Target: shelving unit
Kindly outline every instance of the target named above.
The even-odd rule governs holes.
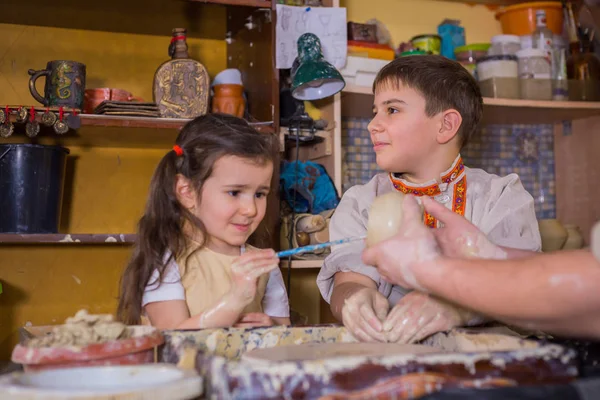
[[[131,117],[103,115],[81,114],[81,127],[76,130],[71,130],[63,135],[58,135],[49,127],[42,126],[40,133],[35,140],[41,144],[59,143],[64,146],[101,147],[166,148],[172,146],[180,130],[190,119],[137,117]],[[16,124],[17,133],[7,139],[1,139],[0,143],[17,143],[22,142],[26,139],[23,135],[21,124]],[[274,134],[274,125],[272,121],[265,122],[251,123],[258,131],[267,134]],[[16,118],[13,114],[10,119],[14,120]],[[38,120],[42,117],[38,116]]]
[[[178,132],[188,120],[80,114],[81,128],[59,135],[44,125],[35,139],[25,137],[23,124],[15,124],[15,133],[8,139],[0,138],[0,143],[32,143],[62,145],[70,150],[66,168],[62,211],[58,234],[32,235],[0,234],[2,283],[3,291],[0,306],[0,360],[8,360],[13,347],[18,341],[18,328],[28,323],[36,325],[57,324],[83,307],[94,313],[114,313],[119,290],[119,279],[130,257],[136,223],[144,210],[151,176],[161,158],[171,149]],[[279,74],[272,62],[274,51],[274,2],[267,0],[176,1],[150,0],[83,2],[67,0],[56,3],[34,0],[26,4],[15,0],[9,0],[0,16],[5,42],[3,54],[7,62],[0,66],[2,96],[0,104],[31,106],[35,103],[28,91],[28,69],[43,69],[49,60],[63,59],[81,62],[87,66],[86,88],[110,87],[124,89],[146,100],[152,99],[152,84],[155,71],[169,57],[167,52],[173,28],[186,27],[190,55],[205,65],[211,78],[225,68],[237,68],[241,71],[248,98],[249,113],[258,130],[271,136],[278,132]],[[277,190],[272,190],[268,200],[268,212],[260,232],[278,237],[279,203]],[[279,179],[277,170],[273,179],[273,188],[277,187]],[[246,25],[249,16],[255,25],[250,31]],[[265,247],[272,246],[273,238],[269,236]],[[229,31],[232,43],[224,42]],[[36,87],[42,92],[43,78]]]

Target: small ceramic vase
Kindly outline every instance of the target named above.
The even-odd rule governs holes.
[[[564,226],[568,233],[567,238],[562,248],[564,250],[577,249],[581,249],[583,246],[583,237],[579,227],[573,224],[565,224]]]
[[[568,233],[564,226],[556,219],[543,219],[538,221],[542,242],[542,252],[550,252],[562,249],[568,237]]]
[[[212,101],[212,113],[221,113],[233,115],[241,118],[244,116],[245,102],[243,95],[243,86],[234,84],[222,84],[213,86],[214,94]]]

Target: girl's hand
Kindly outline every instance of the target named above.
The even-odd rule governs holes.
[[[243,304],[247,305],[253,300],[256,294],[258,278],[262,275],[268,273],[274,269],[278,268],[279,260],[272,249],[263,249],[246,252],[236,259],[231,266],[232,282],[231,294]]]
[[[263,313],[255,312],[257,313],[251,313],[243,314],[240,319],[237,323],[232,326],[236,328],[241,328],[262,327],[273,326],[273,322],[269,316]]]

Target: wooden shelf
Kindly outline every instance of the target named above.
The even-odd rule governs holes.
[[[319,259],[315,260],[292,260],[292,269],[320,269],[323,264],[324,259]],[[288,260],[281,260],[280,264],[280,268],[284,269],[288,269]]]
[[[484,98],[484,124],[511,124],[515,123],[528,124],[550,124],[564,121],[568,121],[596,116],[600,115],[600,102],[566,101],[545,101],[514,99]]]
[[[225,1],[181,1],[149,0],[104,0],[100,2],[69,0],[61,0],[58,4],[42,0],[31,0],[26,3],[19,0],[8,0],[3,2],[3,10],[0,14],[0,23],[78,29],[96,31],[154,35],[170,37],[173,27],[187,27],[188,37],[220,40],[224,39],[226,32],[226,8],[217,4],[237,3],[235,0]],[[269,8],[272,1],[244,0],[239,3],[269,4]],[[160,52],[166,56],[168,41]],[[30,66],[34,68],[43,68],[40,66]]]
[[[71,130],[63,135],[57,135],[51,127],[42,126],[39,135],[32,140],[41,144],[52,144],[56,143],[66,146],[97,147],[123,147],[146,148],[167,148],[172,146],[180,130],[190,119],[111,116],[88,114],[81,114],[81,127],[76,130]],[[24,135],[24,124],[15,124],[15,134],[8,138],[0,138],[0,143],[19,143],[33,141]],[[251,123],[258,131],[265,133],[274,133],[273,123],[269,122]],[[12,115],[11,120],[16,116]]]
[[[477,4],[479,5],[502,6],[507,6],[522,3],[526,0],[440,0],[442,1],[458,3],[465,3],[471,5]]]
[[[217,4],[226,5],[243,6],[265,8],[271,8],[272,4],[272,0],[187,0],[195,3],[202,3]]]
[[[527,124],[547,124],[596,116],[600,116],[600,102],[566,101],[549,101],[491,98],[484,99],[484,124],[512,124],[516,123]],[[342,94],[342,116],[370,118],[372,114],[373,95],[370,87],[347,85]]]
[[[5,244],[83,244],[106,245],[130,245],[134,243],[136,234],[66,234],[62,233],[54,234],[18,234],[0,233],[0,245]]]
[[[82,126],[112,127],[131,128],[175,129],[180,129],[188,122],[192,119],[168,118],[133,117],[125,117],[105,115],[87,114],[80,114]],[[265,133],[273,133],[273,125],[271,121],[268,122],[250,123],[258,130]]]

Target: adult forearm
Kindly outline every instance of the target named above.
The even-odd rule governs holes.
[[[429,267],[419,269],[417,279],[432,293],[469,308],[503,321],[516,324],[531,329],[539,329],[562,334],[600,337],[600,265],[587,250],[535,255],[531,257],[505,260],[472,260],[444,259]]]
[[[505,247],[501,247],[505,252],[507,256],[506,258],[511,259],[513,259],[529,257],[533,256],[540,253],[538,253],[534,251],[517,249]]]

